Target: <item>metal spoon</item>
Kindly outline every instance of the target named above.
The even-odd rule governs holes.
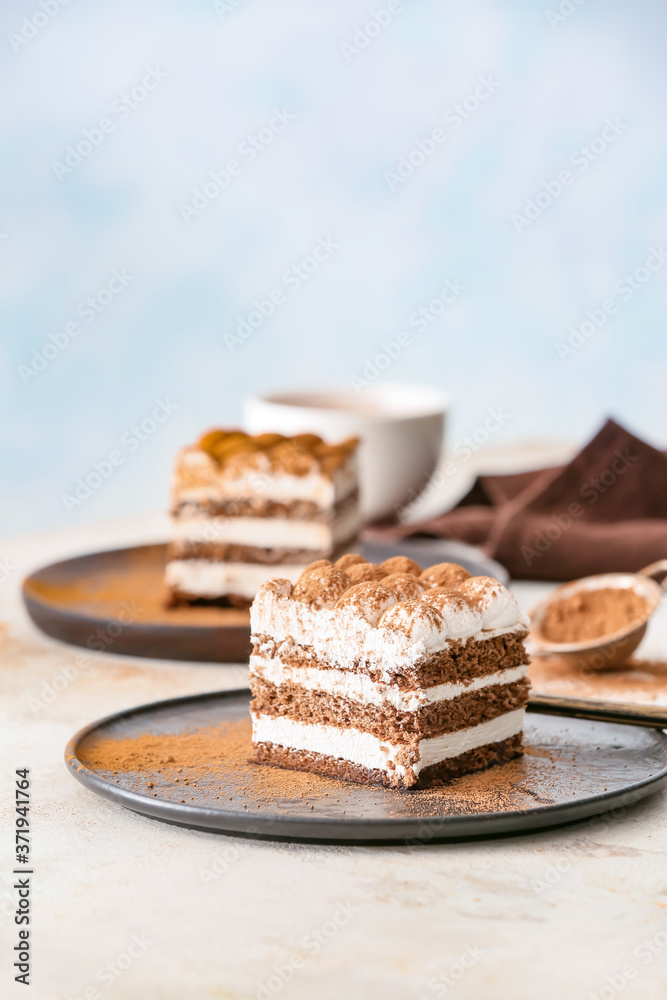
[[[535,694],[530,696],[526,711],[569,717],[589,719],[596,721],[612,722],[667,730],[667,706],[636,705],[625,703]]]

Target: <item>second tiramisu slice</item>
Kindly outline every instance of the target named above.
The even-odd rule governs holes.
[[[211,602],[249,604],[262,582],[275,575],[296,581],[307,563],[342,551],[355,536],[359,526],[356,438],[332,445],[309,433],[286,438],[279,434],[248,435],[240,431],[213,430],[202,436],[196,445],[183,449],[178,456],[174,475],[172,505],[172,530],[165,577],[173,603]]]

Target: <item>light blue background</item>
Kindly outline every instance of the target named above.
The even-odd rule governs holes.
[[[664,3],[587,0],[554,25],[546,15],[557,3],[405,0],[388,25],[357,54],[341,48],[383,3],[244,0],[238,5],[182,0],[100,3],[72,0],[15,53],[10,36],[41,8],[37,0],[2,3],[2,130],[0,238],[2,273],[2,533],[30,530],[162,506],[174,450],[211,424],[239,421],[243,397],[258,390],[347,382],[432,299],[446,278],[463,281],[467,291],[380,376],[440,385],[453,397],[450,441],[477,428],[490,406],[502,405],[512,416],[497,435],[497,442],[542,437],[583,441],[610,412],[655,443],[665,443],[667,368],[664,329],[667,266],[654,274],[571,358],[560,360],[555,346],[609,297],[615,284],[667,238],[665,183],[667,161]],[[233,354],[223,338],[307,254],[320,237],[332,237],[340,248]],[[49,337],[77,318],[77,304],[106,286],[112,271],[125,268],[134,279],[93,321],[34,378],[19,374]],[[240,175],[188,225],[178,208],[232,157],[242,163]],[[517,233],[511,216],[568,166],[575,179],[532,225]],[[393,193],[385,177],[435,127],[443,127],[447,140]],[[68,512],[61,496],[115,449],[124,461],[85,502]],[[115,128],[74,170],[58,180],[52,165],[106,116]],[[239,143],[268,124],[276,107],[296,117],[251,163],[239,156]],[[585,172],[571,166],[569,157],[600,134],[608,117],[628,126]],[[489,75],[500,84],[458,130],[442,122],[447,110],[473,93],[480,77]],[[168,77],[123,119],[110,107],[141,80],[150,66]],[[136,450],[128,445],[127,429],[149,416],[159,397],[179,406]]]

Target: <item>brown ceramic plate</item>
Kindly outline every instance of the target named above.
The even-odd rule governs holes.
[[[23,598],[30,616],[41,630],[59,640],[88,648],[121,654],[165,659],[222,662],[246,662],[250,651],[249,612],[232,608],[200,607],[166,609],[166,593],[163,582],[166,545],[151,545],[95,553],[54,563],[35,572],[23,582]]]
[[[667,784],[667,736],[658,730],[530,713],[526,719],[524,738],[526,753],[522,758],[453,780],[438,789],[402,792],[251,763],[249,690],[235,690],[168,700],[134,708],[95,722],[76,734],[67,746],[65,758],[72,775],[90,790],[127,808],[153,818],[195,828],[266,837],[340,842],[401,841],[422,846],[440,840],[507,834],[550,827],[616,810],[608,823],[623,822],[634,804]]]

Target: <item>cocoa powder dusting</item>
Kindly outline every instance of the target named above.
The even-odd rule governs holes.
[[[202,782],[219,784],[222,792],[233,779],[235,793],[253,790],[253,796],[263,795],[268,799],[291,797],[305,799],[310,794],[321,796],[323,786],[340,789],[341,781],[256,764],[252,761],[251,724],[249,718],[181,733],[147,733],[127,738],[96,737],[83,742],[79,750],[79,759],[89,770],[110,772],[115,775],[125,773],[149,776],[155,782],[155,771],[166,782]]]
[[[476,813],[529,807],[536,802],[551,803],[550,770],[568,751],[563,747],[556,753],[525,748],[528,756],[454,779],[441,786],[406,792],[358,784],[311,773],[284,769],[253,762],[250,719],[241,719],[179,733],[147,733],[125,738],[94,736],[84,740],[78,749],[78,760],[91,771],[102,772],[136,793],[189,805],[207,804],[220,809],[251,810],[268,807],[272,813],[309,812],[316,806],[320,814],[340,815],[344,808],[363,819],[365,804],[373,810],[380,801],[387,814],[421,816]],[[539,781],[530,757],[547,757],[542,762]]]
[[[667,661],[649,660],[632,657],[622,665],[603,669],[580,666],[562,656],[537,657],[529,666],[529,676],[534,693],[568,697],[576,697],[636,704],[667,704]]]
[[[179,772],[183,767],[199,769],[205,761],[207,769],[214,767],[224,729],[230,729],[230,724],[219,727],[211,727],[181,734],[160,734],[146,733],[135,737],[118,739],[110,738],[96,738],[84,741],[79,752],[79,758],[89,769],[110,771],[116,774],[123,772],[142,772],[160,768],[165,775]]]
[[[582,590],[568,597],[552,602],[547,608],[539,629],[541,637],[550,642],[559,643],[573,643],[596,639],[622,630],[645,617],[647,608],[646,601],[631,588],[603,588],[595,590]]]
[[[320,608],[333,608],[337,601],[351,587],[351,580],[347,573],[336,567],[331,566],[314,569],[312,564],[305,569],[292,591],[292,598],[311,605],[316,604]]]

